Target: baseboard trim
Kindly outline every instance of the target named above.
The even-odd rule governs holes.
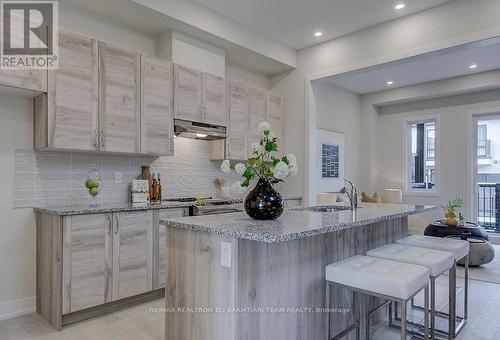
[[[36,311],[36,296],[10,301],[0,303],[0,320],[9,319],[18,316],[31,313]]]

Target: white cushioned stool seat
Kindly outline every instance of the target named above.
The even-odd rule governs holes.
[[[454,261],[454,255],[453,253],[430,249],[392,243],[368,251],[366,255],[380,258],[391,259],[391,260],[420,265],[426,267],[430,270],[430,275],[436,277],[453,267]]]
[[[459,260],[466,256],[469,252],[469,242],[467,241],[451,239],[429,236],[419,235],[413,235],[397,240],[396,243],[409,245],[419,247],[438,250],[446,251],[454,253],[455,257],[455,260]]]
[[[400,262],[377,258],[367,256],[357,255],[344,260],[327,265],[325,274],[327,282],[328,281],[356,289],[359,289],[392,297],[405,300],[409,299],[426,286],[427,286],[429,278],[429,271],[426,267]]]

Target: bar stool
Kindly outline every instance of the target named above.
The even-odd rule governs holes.
[[[431,339],[435,339],[435,302],[436,298],[435,293],[435,281],[437,277],[448,271],[452,270],[454,262],[454,254],[449,252],[424,248],[415,247],[402,244],[391,243],[368,251],[367,254],[369,256],[419,265],[429,268],[430,278],[430,333]]]
[[[449,277],[450,295],[452,302],[449,307],[450,313],[438,311],[437,315],[447,318],[452,319],[452,328],[447,331],[449,332],[441,332],[444,334],[451,333],[453,337],[456,337],[463,328],[467,322],[468,314],[468,291],[469,277],[468,273],[469,261],[469,242],[460,240],[420,235],[412,235],[396,241],[396,243],[431,249],[446,251],[453,253],[455,257],[455,260],[452,272]],[[463,317],[457,316],[456,313],[456,263],[464,258],[465,265],[464,292],[464,304]],[[422,307],[412,305],[412,306],[422,310]],[[458,320],[459,324],[455,325]]]
[[[424,289],[426,307],[428,307],[429,288],[428,283],[430,271],[426,267],[400,262],[365,256],[357,255],[345,260],[333,263],[327,266],[325,270],[326,286],[326,308],[329,309],[330,303],[330,284],[352,290],[353,294],[353,311],[358,310],[354,315],[354,323],[332,338],[330,336],[330,312],[327,313],[327,340],[333,340],[339,339],[356,329],[356,339],[360,339],[359,314],[356,297],[356,293],[364,294],[400,303],[405,307],[414,296]],[[406,318],[405,309],[402,316],[401,339],[406,340]],[[424,311],[425,317],[425,336],[428,337],[428,308]],[[366,322],[369,324],[369,317]],[[369,337],[369,333],[365,336]]]

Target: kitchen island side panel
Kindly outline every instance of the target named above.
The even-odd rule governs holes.
[[[166,269],[167,273],[165,287],[166,302],[165,325],[165,340],[193,339],[204,339],[231,340],[236,339],[236,314],[228,312],[227,308],[236,307],[237,270],[238,266],[237,250],[238,244],[237,239],[225,236],[172,228],[167,227],[166,242]],[[221,265],[221,241],[231,244],[231,264],[230,268]]]
[[[321,340],[326,338],[326,313],[315,309],[325,307],[325,265],[359,254],[365,254],[367,250],[392,242],[407,235],[408,217],[403,217],[392,220],[345,229],[286,242],[270,243],[234,238],[201,232],[167,227],[168,233],[167,247],[168,251],[167,308],[175,308],[166,313],[166,339],[177,339],[192,340],[202,338],[208,340],[262,340],[266,339]],[[347,309],[342,313],[331,313],[331,330],[336,333],[352,322],[352,293],[345,289],[333,288],[330,306]],[[239,308],[238,312],[220,315],[216,312],[173,312],[178,307],[200,307],[204,306],[230,308],[235,306]],[[232,246],[232,268],[222,267],[220,261],[220,241],[229,242]],[[358,300],[361,314],[361,330],[366,326],[365,314],[368,309],[376,306],[380,300],[363,296]]]

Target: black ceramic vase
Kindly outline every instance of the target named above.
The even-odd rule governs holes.
[[[275,189],[269,180],[262,178],[260,178],[257,184],[250,192],[246,198],[244,207],[247,214],[252,218],[259,220],[273,220],[282,215],[284,208],[283,199],[279,192],[275,190]]]

